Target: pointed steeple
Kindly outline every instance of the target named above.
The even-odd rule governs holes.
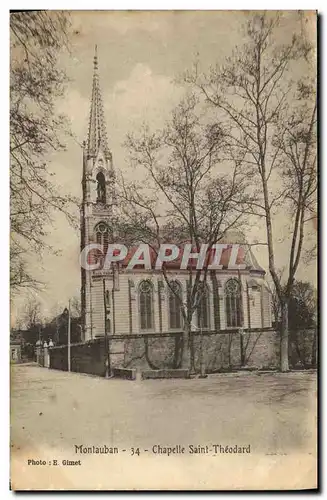
[[[101,147],[105,157],[109,159],[111,155],[109,150],[106,131],[102,101],[99,82],[97,49],[95,45],[94,67],[92,91],[90,115],[87,143],[87,157],[95,157],[98,153]]]

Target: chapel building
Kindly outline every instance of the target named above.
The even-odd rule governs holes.
[[[81,268],[82,341],[87,341],[106,335],[118,335],[177,332],[183,330],[183,320],[177,295],[185,302],[189,276],[188,270],[181,270],[178,262],[169,262],[167,273],[175,293],[168,286],[160,270],[146,270],[139,267],[127,271],[127,260],[111,269],[100,269],[89,271]],[[245,264],[244,270],[227,269],[230,248],[222,254],[223,268],[209,273],[206,282],[199,309],[194,313],[193,328],[211,331],[243,329],[254,329],[271,327],[270,293],[265,280],[265,271],[260,267],[251,250],[245,243],[233,240],[229,243],[241,243],[236,263]],[[116,204],[115,193],[115,173],[112,153],[109,149],[99,82],[98,61],[95,54],[90,116],[87,139],[84,144],[83,157],[81,220],[81,251],[88,245],[94,243],[102,244],[105,250],[110,242],[115,242],[115,230],[113,222]]]

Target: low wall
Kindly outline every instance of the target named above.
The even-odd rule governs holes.
[[[88,343],[76,344],[71,345],[71,371],[74,372],[87,373],[104,377],[106,372],[106,360],[104,339],[98,339],[97,341]],[[49,349],[50,357],[50,368],[68,371],[68,346],[57,346]]]
[[[179,358],[182,336],[180,333],[176,334],[170,333],[172,334],[152,335],[151,334],[134,336],[129,337],[127,335],[124,342],[125,347],[123,363],[123,367],[135,367],[141,369],[148,369],[157,370],[163,368],[178,368],[180,363]],[[113,340],[110,345],[114,344]]]
[[[277,368],[279,363],[279,350],[280,344],[279,337],[274,330],[255,330],[250,333],[231,333],[209,334],[202,337],[198,334],[194,336],[195,358],[195,367],[198,372],[200,370],[201,358],[207,373],[233,370],[242,368],[265,369]]]
[[[235,370],[242,368],[264,369],[277,368],[279,361],[279,335],[271,329],[253,330],[242,335],[237,331],[205,332],[202,336],[198,333],[192,335],[192,340],[194,347],[194,363],[196,371],[200,371],[201,363],[207,373]],[[182,333],[166,333],[162,334],[124,335],[109,336],[110,362],[111,368],[147,370],[178,369],[182,368],[181,361]],[[71,345],[71,371],[91,374],[105,377],[106,367],[105,338],[99,338],[89,342]],[[68,346],[59,346],[49,349],[50,357],[50,368],[62,370],[68,370]]]
[[[241,334],[237,331],[204,332],[201,338],[201,333],[193,333],[191,341],[194,345],[194,362],[196,370],[200,372],[201,358],[207,373],[236,369],[243,367],[262,369],[277,368],[279,361],[279,336],[274,330],[266,329],[264,330],[253,330],[247,333]],[[139,336],[135,338],[126,338],[125,347],[124,366],[156,370],[167,368],[175,369],[181,367],[181,356],[182,334],[166,334],[159,337],[148,335]]]

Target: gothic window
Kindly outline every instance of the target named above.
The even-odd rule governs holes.
[[[106,187],[104,174],[101,172],[99,172],[96,177],[97,185],[97,202],[99,202],[105,204],[106,202]]]
[[[199,299],[197,311],[197,324],[198,328],[205,329],[210,329],[210,319],[209,296],[209,292],[207,284],[201,283],[199,286],[198,295],[199,293]]]
[[[182,329],[182,312],[181,308],[182,294],[182,288],[179,282],[175,281],[171,281],[169,289],[169,325],[170,329]]]
[[[226,321],[227,327],[242,327],[242,316],[241,289],[240,284],[238,280],[233,278],[234,279],[230,279],[226,282],[225,289],[226,311]]]
[[[109,228],[107,224],[103,222],[100,222],[95,228],[96,239],[96,243],[102,246],[102,252],[98,251],[96,251],[97,256],[98,260],[99,258],[103,263],[108,249],[109,239]]]
[[[149,330],[153,330],[154,326],[153,311],[153,287],[151,282],[147,280],[142,281],[139,287],[139,300],[140,322],[140,327],[142,331]]]

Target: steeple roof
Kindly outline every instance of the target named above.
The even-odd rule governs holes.
[[[108,145],[104,116],[102,100],[99,82],[97,49],[95,45],[94,67],[92,91],[89,125],[87,143],[87,153],[88,157],[95,157],[101,148],[106,158],[110,158],[110,151]]]

